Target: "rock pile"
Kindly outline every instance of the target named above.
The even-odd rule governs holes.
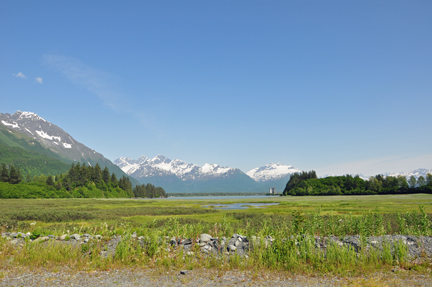
[[[358,253],[362,248],[383,250],[387,246],[393,247],[397,244],[402,244],[406,246],[410,257],[414,258],[423,255],[428,257],[432,257],[432,237],[423,236],[401,235],[387,235],[383,236],[362,238],[358,236],[335,237],[337,236],[322,237],[305,235],[301,235],[296,237],[292,236],[288,239],[282,239],[282,242],[289,240],[298,245],[303,241],[308,240],[315,243],[316,248],[325,252],[328,246],[333,245],[343,248],[351,248]],[[242,257],[247,257],[249,251],[256,247],[263,245],[266,248],[272,245],[276,240],[270,236],[263,238],[253,236],[250,238],[235,233],[231,238],[221,237],[222,238],[213,237],[208,234],[202,234],[197,238],[193,239],[189,238],[183,238],[169,237],[159,238],[159,243],[164,243],[172,249],[183,249],[186,255],[193,255],[196,250],[209,255],[230,255],[237,254]],[[114,255],[116,248],[122,237],[115,235],[110,238],[104,238],[101,235],[77,234],[57,236],[51,235],[36,237],[30,233],[17,232],[13,233],[5,232],[0,235],[16,247],[28,243],[45,242],[50,240],[66,244],[80,245],[103,239],[103,250],[100,254],[105,257]],[[130,238],[137,241],[143,247],[151,242],[149,238],[133,233]]]

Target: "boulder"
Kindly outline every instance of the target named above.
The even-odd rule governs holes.
[[[44,242],[50,239],[49,238],[48,236],[43,236],[41,237],[36,238],[38,239],[33,240],[33,243],[40,242]]]
[[[62,235],[61,235],[58,239],[62,241],[64,241],[68,235],[66,234]]]
[[[200,242],[203,243],[203,242],[205,243],[211,240],[212,238],[212,236],[208,234],[201,234],[200,237]]]
[[[70,235],[70,237],[71,239],[80,240],[81,236],[78,234],[74,234]]]

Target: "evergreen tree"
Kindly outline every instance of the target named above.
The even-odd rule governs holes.
[[[105,167],[102,172],[102,179],[107,185],[108,183],[109,185],[110,179],[109,169],[106,167]]]
[[[20,175],[18,171],[17,171],[13,165],[10,167],[9,174],[9,182],[12,184],[18,184],[20,181]]]
[[[9,182],[9,172],[5,164],[2,164],[2,169],[0,179],[0,181],[5,182]]]
[[[115,174],[116,173],[112,173],[111,178],[111,183],[112,187],[116,188],[118,185],[118,180]]]
[[[98,184],[102,183],[102,171],[100,165],[97,163],[94,168],[93,173],[92,181],[96,184]]]
[[[68,177],[70,181],[70,183],[75,182],[77,177],[77,176],[75,168],[75,163],[72,163],[71,167],[68,172]]]
[[[79,183],[78,181],[79,186],[85,186],[87,184],[88,180],[88,169],[86,165],[84,164],[82,164],[82,165],[79,172]]]
[[[54,186],[54,180],[52,175],[49,175],[47,178],[46,183],[47,185]]]

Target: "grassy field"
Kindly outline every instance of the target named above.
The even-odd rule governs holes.
[[[292,272],[312,274],[329,272],[337,274],[357,275],[380,270],[390,270],[395,267],[407,270],[420,270],[427,275],[431,273],[429,262],[419,265],[403,259],[407,251],[403,248],[391,251],[390,245],[383,251],[365,250],[358,254],[351,249],[328,246],[326,255],[316,250],[314,237],[302,235],[327,236],[359,235],[363,238],[389,234],[432,235],[432,195],[416,194],[412,195],[338,196],[316,197],[273,197],[254,199],[214,200],[207,198],[193,200],[183,199],[58,199],[0,200],[0,231],[13,231],[30,232],[34,235],[93,234],[100,234],[107,240],[115,235],[122,235],[124,239],[113,258],[109,260],[96,256],[103,248],[103,242],[82,245],[82,249],[76,250],[69,246],[54,244],[48,249],[42,245],[30,244],[20,251],[15,249],[5,240],[0,238],[0,266],[28,266],[51,267],[70,265],[82,270],[117,268],[124,266],[144,266],[170,268],[183,268],[254,269],[288,270]],[[235,232],[251,238],[256,235],[261,240],[271,235],[275,240],[272,246],[264,249],[265,243],[261,242],[261,247],[252,251],[247,259],[236,257],[208,258],[201,254],[198,244],[192,259],[179,250],[167,251],[170,245],[160,238],[196,238],[205,232],[215,237],[231,237]],[[252,207],[240,210],[216,210],[211,206],[231,203],[279,203],[265,208]],[[145,237],[145,244],[142,248],[130,236],[133,232]],[[9,264],[12,257],[15,264]]]
[[[201,199],[192,200],[179,198],[174,199],[62,199],[0,200],[0,223],[3,229],[15,229],[30,228],[29,222],[37,222],[37,227],[47,227],[68,224],[82,227],[94,227],[102,224],[115,225],[121,223],[128,223],[134,226],[153,224],[161,225],[166,220],[175,218],[184,223],[200,223],[204,225],[226,222],[232,223],[234,229],[243,226],[246,222],[257,229],[266,219],[268,224],[287,225],[296,216],[301,216],[305,218],[316,216],[338,220],[343,217],[360,218],[374,214],[378,214],[389,220],[394,225],[398,213],[403,217],[417,214],[421,205],[426,213],[432,213],[432,195],[424,194],[413,194],[411,195],[393,195],[304,197],[276,197],[228,200],[216,200],[205,197]],[[212,208],[212,205],[234,203],[279,203],[275,205],[260,208],[254,207],[238,210],[219,210]],[[389,233],[394,233],[398,230],[389,230]],[[207,204],[211,207],[202,207]]]

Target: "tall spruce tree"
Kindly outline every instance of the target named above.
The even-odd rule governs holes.
[[[12,184],[18,184],[20,181],[20,172],[16,170],[16,169],[13,165],[10,167],[9,174],[9,182]]]
[[[118,180],[115,174],[116,173],[112,173],[111,178],[111,186],[115,188],[118,186]]]
[[[9,182],[9,172],[5,164],[2,164],[2,169],[0,179],[0,181],[5,182]]]
[[[93,173],[92,181],[97,184],[103,183],[102,182],[102,171],[100,165],[97,163],[94,168]]]
[[[104,184],[109,184],[110,180],[110,175],[108,167],[105,167],[102,172],[102,180],[106,183]]]

